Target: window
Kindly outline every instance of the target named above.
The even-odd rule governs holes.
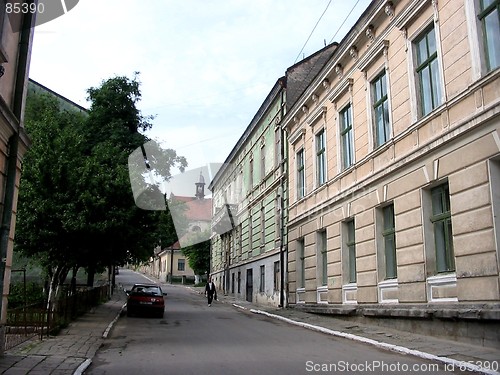
[[[390,130],[389,113],[387,89],[386,73],[384,72],[375,79],[372,83],[373,113],[374,113],[375,142],[375,146],[378,147],[387,142],[390,137]]]
[[[317,173],[316,177],[317,181],[317,186],[323,185],[326,181],[326,158],[325,135],[325,131],[323,128],[316,136],[316,167]]]
[[[396,247],[395,242],[395,229],[394,208],[393,204],[382,208],[383,214],[383,232],[382,232],[384,243],[385,267],[385,279],[393,279],[397,277]]]
[[[346,169],[352,165],[354,161],[354,152],[352,120],[352,110],[351,105],[349,105],[340,112],[340,131],[342,151],[341,159],[342,161],[342,169]]]
[[[261,246],[264,246],[265,244],[265,233],[266,229],[265,224],[265,206],[262,206],[260,212],[260,242]]]
[[[356,260],[355,237],[355,225],[354,220],[350,220],[346,222],[346,231],[347,237],[345,243],[348,255],[348,283],[356,283],[357,279],[356,272]]]
[[[241,292],[241,273],[242,272],[238,271],[237,282],[237,293],[240,294]]]
[[[428,114],[439,105],[441,101],[440,96],[440,78],[435,31],[433,26],[415,41],[416,63],[416,70],[419,88],[420,108],[420,113],[423,117]]]
[[[249,162],[249,176],[248,180],[249,186],[249,193],[253,188],[253,180],[254,168],[253,159],[250,159]]]
[[[275,262],[274,263],[274,283],[273,288],[275,292],[279,292],[280,288],[280,263],[281,262],[277,261]]]
[[[252,255],[253,247],[253,226],[252,217],[251,213],[249,213],[248,220],[248,242],[249,246],[248,247],[248,253],[250,257]]]
[[[433,225],[436,257],[436,273],[455,271],[453,244],[452,233],[452,227],[450,207],[449,187],[448,184],[443,184],[431,190],[431,198],[432,212],[431,221]]]
[[[486,60],[487,70],[490,71],[500,66],[500,0],[480,0],[480,10],[478,17],[481,23],[481,27],[484,41],[483,42]]]
[[[305,182],[304,155],[304,151],[302,148],[297,154],[297,196],[299,199],[305,196]]]
[[[281,128],[278,128],[275,132],[275,166],[278,167],[281,161],[281,137],[280,132]]]
[[[263,144],[261,148],[261,178],[262,180],[265,178],[266,172],[266,148],[264,144]]]
[[[178,262],[178,271],[185,271],[185,259],[179,259]]]
[[[327,286],[327,276],[328,278],[327,269],[327,241],[326,230],[323,230],[317,233],[317,260],[318,264],[317,267],[319,274],[319,286]]]
[[[259,289],[260,293],[264,293],[265,291],[265,266],[263,265],[261,266],[260,267],[260,284]]]
[[[305,286],[305,268],[304,239],[300,239],[298,240],[297,241],[296,258],[297,270],[297,288],[304,288]]]

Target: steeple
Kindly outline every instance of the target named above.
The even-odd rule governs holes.
[[[195,183],[196,188],[196,192],[195,196],[199,199],[204,199],[205,193],[204,194],[205,181],[201,171],[200,172],[199,182]]]

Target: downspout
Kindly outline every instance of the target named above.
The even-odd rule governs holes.
[[[17,178],[17,166],[23,106],[23,100],[25,93],[25,84],[29,68],[30,42],[32,37],[34,17],[32,13],[28,12],[23,15],[21,34],[19,45],[16,80],[13,102],[13,113],[18,121],[13,135],[9,138],[8,145],[8,150],[5,189],[3,202],[4,204],[0,228],[0,315],[4,307],[3,302],[5,275],[9,241],[9,236],[11,228],[12,214],[15,196],[15,186]],[[4,334],[3,327],[1,327],[2,336],[1,339],[3,343]],[[35,3],[35,0],[28,0],[28,4]],[[3,353],[4,346],[0,349]],[[25,25],[30,25],[30,27],[25,27]]]
[[[279,306],[283,308],[286,307],[285,304],[285,253],[288,246],[284,244],[285,238],[285,193],[287,190],[285,184],[285,176],[287,172],[286,168],[287,158],[285,155],[285,131],[282,125],[280,125],[280,136],[281,140],[280,145],[280,152],[281,156],[280,167],[280,185],[281,189],[280,206],[280,282],[280,302]],[[282,95],[281,106],[281,112],[280,116],[282,120],[285,114],[284,112],[285,98],[284,100],[286,86],[282,88],[281,95]]]

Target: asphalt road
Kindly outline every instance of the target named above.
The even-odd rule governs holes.
[[[357,374],[451,374],[442,368],[438,369],[431,367],[438,365],[415,358],[380,350],[370,346],[312,331],[238,309],[230,305],[216,302],[208,307],[205,298],[182,286],[161,285],[167,293],[167,305],[163,319],[147,317],[120,317],[104,346],[97,352],[92,364],[85,373],[95,375],[154,374],[219,374],[274,374],[346,373]],[[145,282],[144,276],[122,269],[116,280],[128,288],[135,282]]]

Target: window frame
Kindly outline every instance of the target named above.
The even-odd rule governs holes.
[[[186,264],[185,259],[178,259],[177,266],[177,271],[181,271],[182,272],[186,270],[185,267]],[[182,268],[181,266],[182,264]]]
[[[273,291],[275,292],[279,292],[280,288],[280,283],[281,279],[280,274],[280,261],[275,261],[274,264],[274,276]]]
[[[382,212],[383,224],[382,231],[384,254],[384,280],[397,279],[397,266],[396,243],[395,217],[394,208],[394,204],[390,204],[381,208]],[[388,248],[388,241],[392,242],[392,247]],[[390,221],[388,222],[388,218],[387,214],[389,215]],[[391,260],[393,264],[390,264]]]
[[[327,286],[328,282],[328,277],[327,246],[327,233],[325,228],[317,232],[316,240],[317,252],[317,259],[318,281],[318,286]]]
[[[339,132],[341,143],[341,169],[345,170],[351,167],[354,163],[354,150],[353,117],[353,112],[351,103],[349,103],[340,110],[339,115],[339,119],[340,127]]]
[[[453,236],[451,216],[451,204],[449,192],[449,183],[444,183],[430,189],[431,206],[430,219],[432,225],[434,237],[435,267],[436,274],[455,272],[455,265],[453,241]],[[436,199],[438,199],[441,207],[436,207]],[[442,229],[437,226],[442,224]],[[443,243],[440,243],[442,238]]]
[[[496,9],[498,21],[497,21],[500,25],[500,0],[492,0],[490,4],[485,7],[484,0],[479,0],[477,18],[480,24],[482,44],[486,69],[487,72],[489,72],[500,67],[500,53],[498,57],[498,62],[496,66],[491,66],[490,52],[491,50],[495,51],[500,51],[500,30],[497,35],[493,36],[492,41],[497,43],[496,47],[488,48],[488,35],[487,28],[485,23],[485,19],[493,14]],[[495,40],[495,36],[499,38]]]
[[[297,193],[297,199],[300,199],[305,197],[305,150],[302,148],[296,152],[296,171],[297,181],[296,185]]]
[[[383,69],[370,83],[371,90],[374,136],[374,142],[375,148],[382,146],[390,140],[392,136],[392,132],[389,102],[389,89],[386,69]],[[381,107],[382,105],[382,119],[383,123],[382,125],[384,132],[384,138],[382,142],[379,131],[381,127],[378,122],[377,109]],[[377,84],[380,80],[382,91],[379,99],[378,95]],[[384,92],[384,87],[385,89],[385,95]]]
[[[414,57],[414,72],[416,81],[418,102],[417,105],[417,113],[419,118],[425,117],[431,113],[443,103],[443,97],[442,76],[437,33],[437,29],[435,24],[431,23],[420,32],[412,41],[412,46]],[[419,45],[425,39],[425,47],[426,57],[422,56],[423,60],[421,61]],[[429,79],[424,80],[423,72],[428,71],[427,78]],[[426,103],[430,98],[430,108],[426,108]],[[430,50],[433,42],[434,51]],[[431,32],[433,35],[433,40],[430,37]]]
[[[326,173],[327,173],[326,162],[326,133],[325,128],[323,128],[315,134],[315,140],[316,165],[316,180],[317,188],[325,184],[327,180]]]
[[[297,289],[305,288],[305,242],[304,238],[296,239],[296,261],[297,267],[296,265],[297,279]]]
[[[346,232],[345,230],[346,236],[345,245],[347,252],[347,258],[348,268],[347,279],[348,283],[357,283],[356,260],[356,249],[355,226],[355,222],[354,218],[345,221]]]
[[[265,265],[261,265],[259,271],[259,281],[260,279],[259,288],[259,292],[261,293],[265,293]]]

